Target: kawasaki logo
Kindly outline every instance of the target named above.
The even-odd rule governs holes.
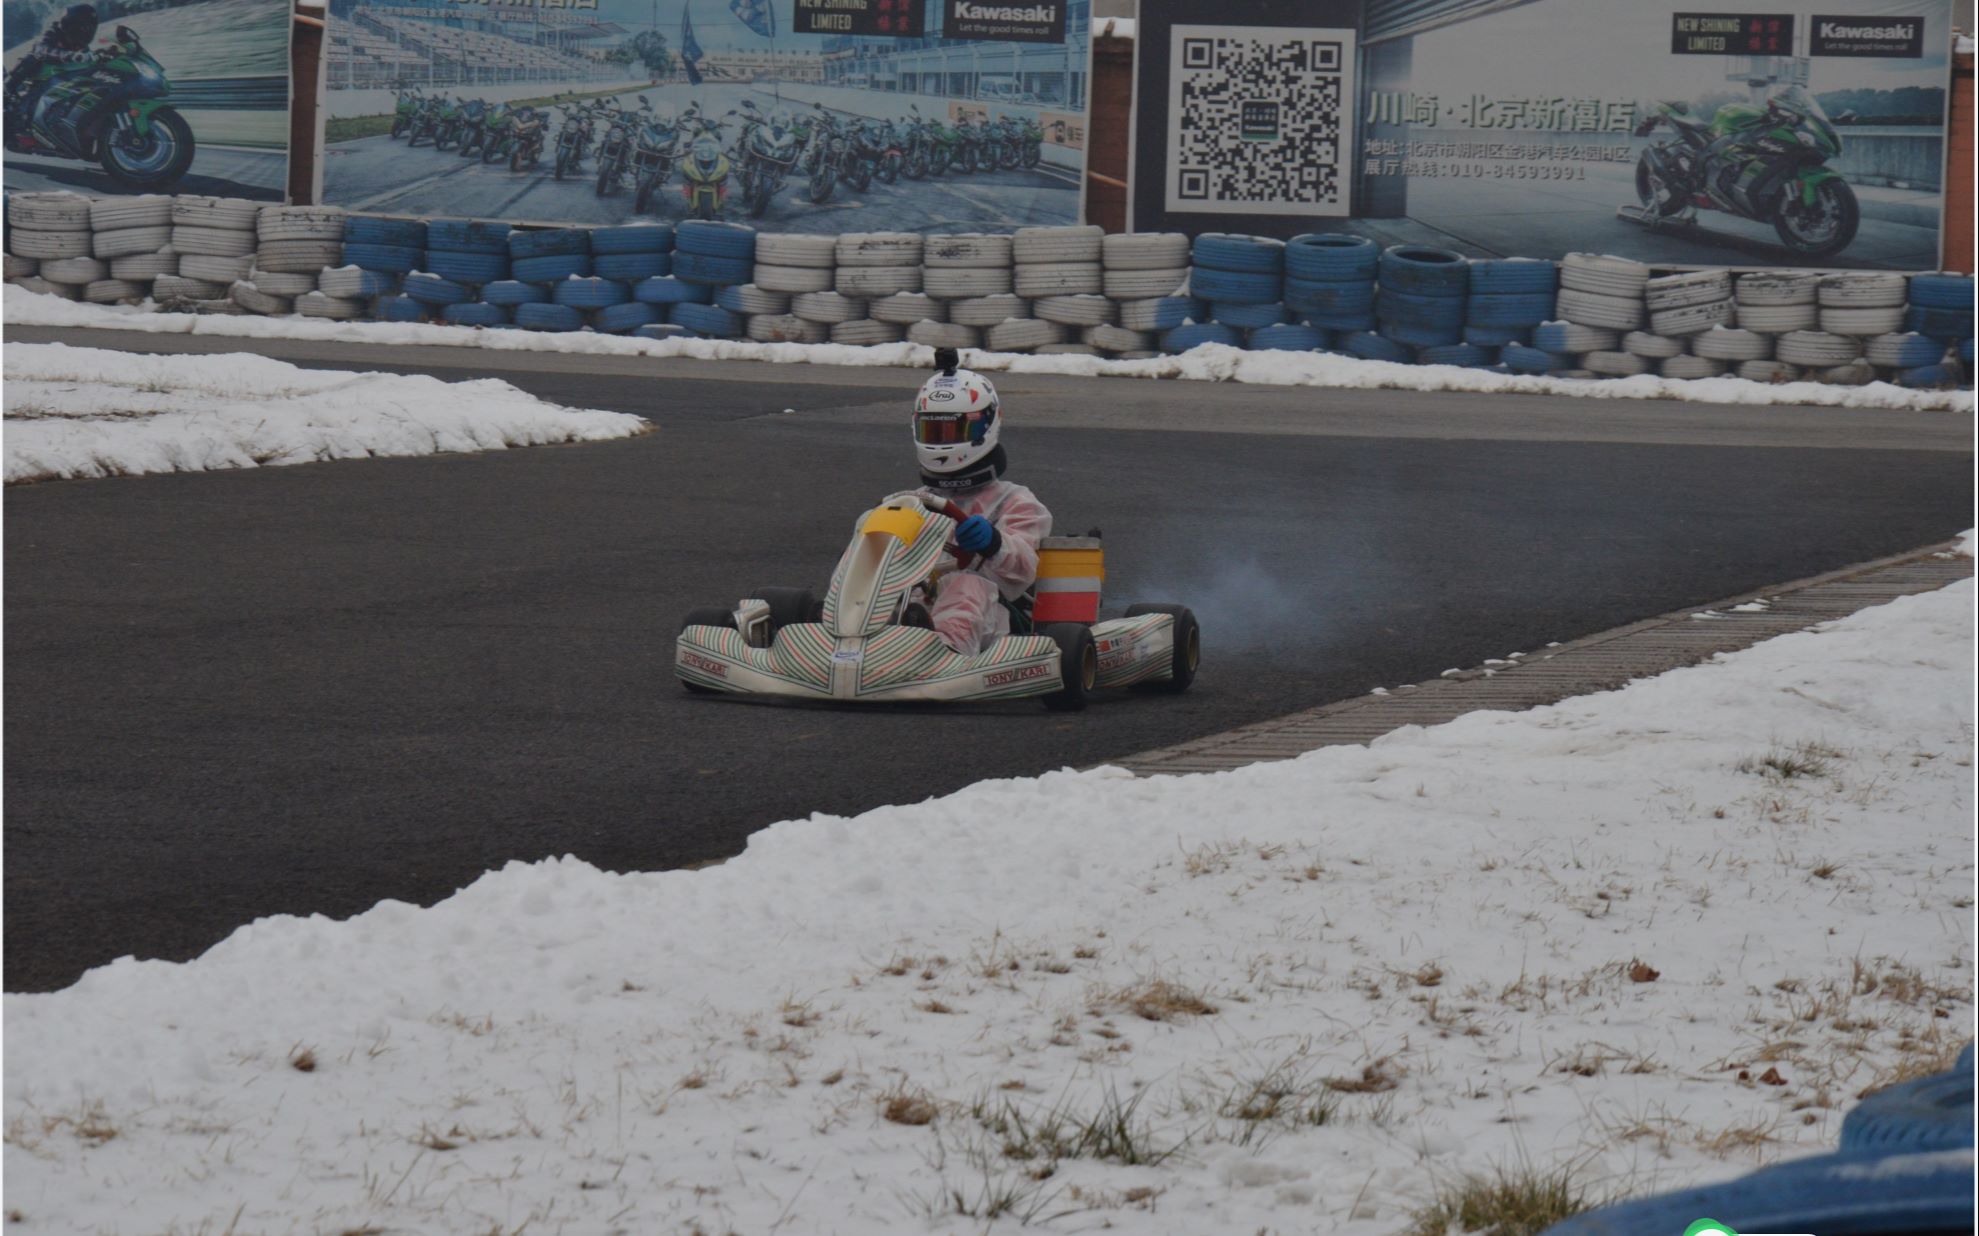
[[[1057,19],[1057,5],[1036,5],[1028,7],[996,6],[971,3],[966,0],[959,0],[954,6],[954,15],[960,19],[987,21],[1044,23],[1055,23]]]
[[[1908,39],[1916,36],[1917,30],[1913,24],[1867,26],[1863,25],[1845,25],[1839,22],[1823,21],[1819,28],[1821,36],[1828,39]]]

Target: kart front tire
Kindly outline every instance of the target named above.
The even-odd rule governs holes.
[[[1200,640],[1199,625],[1191,610],[1183,606],[1168,604],[1136,604],[1126,609],[1125,616],[1130,618],[1153,614],[1168,614],[1174,617],[1174,636],[1171,673],[1167,678],[1136,684],[1137,689],[1158,693],[1178,694],[1187,690],[1196,676],[1200,658]]]
[[[766,586],[755,590],[747,595],[767,602],[770,607],[770,622],[772,639],[778,630],[789,625],[822,621],[823,604],[809,588]]]
[[[1037,633],[1054,641],[1059,647],[1061,659],[1061,690],[1039,698],[1045,707],[1053,711],[1079,711],[1085,708],[1097,685],[1098,659],[1096,645],[1089,627],[1076,623],[1055,623],[1040,628]]]
[[[689,611],[681,623],[681,633],[692,626],[712,626],[736,629],[735,615],[732,610],[719,607],[703,607]],[[680,678],[682,687],[688,692],[695,694],[715,694],[714,689]]]

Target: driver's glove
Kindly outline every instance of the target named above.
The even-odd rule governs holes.
[[[986,558],[995,556],[1001,546],[1001,537],[994,524],[982,515],[973,515],[961,522],[956,531],[956,540],[959,547],[967,551],[979,554]]]

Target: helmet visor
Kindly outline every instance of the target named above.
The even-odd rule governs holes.
[[[959,411],[922,411],[916,413],[914,425],[916,442],[923,445],[958,445],[966,443],[978,443],[982,440],[984,421],[983,414]]]

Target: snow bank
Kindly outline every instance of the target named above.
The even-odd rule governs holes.
[[[548,443],[596,440],[634,435],[649,427],[641,418],[619,413],[571,410],[548,404],[498,379],[448,383],[429,376],[318,371],[248,354],[154,356],[56,344],[11,344],[4,349],[5,482],[300,463],[328,459],[475,451]]]
[[[980,784],[942,800],[769,827],[734,861],[705,871],[611,875],[572,859],[506,867],[429,910],[389,901],[352,920],[266,918],[186,965],[118,961],[59,993],[5,998],[6,1201],[37,1231],[752,1231],[860,1233],[1115,1228],[1141,1233],[1324,1231],[1391,1236],[1438,1181],[1501,1164],[1569,1165],[1597,1190],[1645,1191],[1742,1174],[1760,1160],[1829,1148],[1856,1093],[1901,1067],[1925,1067],[1972,1030],[1973,584],[1968,581],[1656,679],[1521,714],[1485,714],[1225,775],[1139,781],[1115,769]]]
[[[1654,399],[1723,404],[1782,404],[1898,410],[1973,412],[1973,392],[1910,390],[1880,381],[1861,386],[1833,386],[1809,382],[1765,384],[1732,378],[1678,380],[1646,375],[1621,379],[1579,380],[1533,375],[1507,375],[1451,366],[1403,365],[1330,354],[1243,350],[1206,343],[1180,355],[1140,360],[1115,360],[1073,355],[1028,355],[966,349],[968,365],[980,371],[1236,382],[1280,386],[1566,395],[1594,399]],[[4,321],[10,325],[94,327],[227,336],[471,347],[502,350],[925,369],[932,364],[932,348],[909,343],[866,346],[687,339],[654,340],[579,332],[552,333],[408,323],[339,322],[309,318],[155,313],[142,308],[90,305],[9,286],[5,288]]]

